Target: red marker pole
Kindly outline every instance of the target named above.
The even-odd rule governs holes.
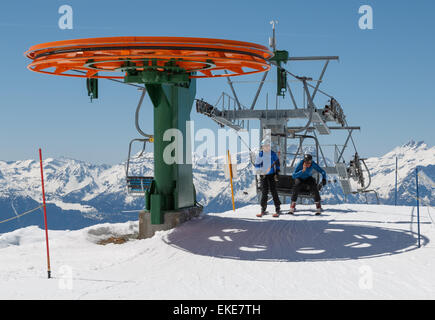
[[[233,207],[233,211],[235,211],[234,195],[233,188],[233,179],[232,166],[230,152],[228,149],[228,157],[229,173],[231,184],[232,203]]]
[[[40,165],[41,175],[42,192],[43,202],[44,219],[45,227],[46,242],[47,254],[47,268],[48,278],[51,278],[50,262],[49,247],[48,235],[47,218],[46,207],[45,192],[44,185],[43,170],[42,155],[41,148],[39,148]]]

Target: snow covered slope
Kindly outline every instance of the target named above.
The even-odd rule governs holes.
[[[125,163],[111,166],[105,165],[96,165],[76,160],[62,158],[44,160],[47,199],[50,227],[54,229],[76,229],[102,222],[123,222],[137,219],[137,212],[124,212],[144,208],[144,199],[126,195],[125,174]],[[372,173],[372,186],[380,195],[381,204],[394,204],[395,156],[399,158],[398,187],[398,205],[415,205],[415,182],[414,170],[417,165],[421,166],[420,192],[423,202],[435,205],[434,189],[435,185],[435,147],[430,148],[422,142],[416,143],[412,141],[378,158],[368,158],[367,163]],[[11,162],[0,161],[0,221],[38,206],[41,201],[39,161],[31,160]],[[194,155],[193,168],[198,201],[204,205],[206,212],[223,212],[232,208],[229,182],[224,175],[223,164],[226,160],[222,157],[207,157]],[[236,207],[257,203],[255,188],[255,179],[253,175],[248,153],[237,154],[238,170],[238,177],[234,182]],[[31,225],[43,226],[40,215],[31,214],[4,224],[0,224],[0,233]],[[332,178],[332,183],[328,184],[322,191],[323,202],[329,204],[343,203],[346,199],[338,183],[334,183]],[[143,157],[132,161],[130,174],[153,175],[153,155],[149,153]],[[352,203],[366,203],[365,196],[352,195],[347,197],[346,201]],[[375,199],[372,195],[368,200],[373,204]]]
[[[44,231],[33,226],[0,235],[0,299],[243,299],[435,299],[435,246],[434,209],[420,208],[422,248],[417,248],[416,226],[416,210],[405,206],[399,207],[380,205],[343,204],[339,205],[324,205],[327,210],[322,216],[314,216],[314,206],[299,206],[296,216],[285,215],[275,219],[270,216],[255,218],[259,206],[247,206],[234,212],[210,213],[185,223],[173,230],[158,232],[152,239],[134,240],[138,227],[137,222],[97,225],[74,231],[49,231],[53,280],[46,279],[46,264]],[[112,237],[126,236],[130,240],[122,244],[98,245],[98,241]]]

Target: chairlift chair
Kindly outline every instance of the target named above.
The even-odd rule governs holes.
[[[291,166],[287,166],[285,156],[284,159],[284,163],[281,165],[283,169],[284,174],[278,175],[278,180],[276,184],[277,194],[282,197],[291,197],[294,192],[295,180],[292,176],[292,173],[286,174],[287,169],[293,169],[293,165],[298,157],[303,157],[303,150],[302,146],[304,139],[309,138],[314,140],[316,144],[316,162],[319,163],[319,146],[318,141],[315,137],[308,135],[295,135],[300,138],[300,144],[294,156]],[[310,191],[308,185],[299,192],[298,197],[301,198],[308,198],[312,199],[315,195]],[[321,191],[323,186],[320,182],[319,174],[317,173],[315,177],[318,190]],[[261,187],[259,184],[259,179],[256,179],[257,185],[256,183],[257,193],[260,198],[262,192]]]
[[[133,142],[137,141],[139,142],[143,142],[143,148],[141,152],[137,158],[139,158],[143,155],[146,146],[146,142],[150,141],[150,138],[137,138],[130,141],[129,148],[128,156],[126,164],[126,172],[127,192],[129,195],[136,196],[141,196],[145,195],[146,191],[150,189],[152,182],[154,178],[153,176],[147,176],[129,175],[129,171],[131,156],[131,151]]]

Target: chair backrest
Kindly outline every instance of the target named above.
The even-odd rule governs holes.
[[[294,186],[294,180],[291,175],[279,175],[278,178],[277,188],[284,189],[292,189]]]
[[[146,176],[127,176],[127,190],[128,194],[141,194],[139,195],[145,194],[146,190],[149,190],[153,181],[154,177]]]
[[[288,196],[292,194],[293,194],[295,180],[293,179],[292,175],[279,175],[278,177],[278,181],[276,186],[278,194]],[[309,192],[309,190],[308,186],[300,191],[299,196],[304,197],[311,197],[314,195]]]

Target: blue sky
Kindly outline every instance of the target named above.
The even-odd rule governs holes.
[[[134,114],[140,92],[131,87],[102,80],[100,84],[100,98],[92,103],[88,100],[84,79],[51,76],[30,72],[25,68],[30,61],[22,54],[31,46],[39,43],[67,39],[112,36],[184,36],[218,38],[246,41],[267,45],[271,30],[270,20],[277,19],[277,48],[288,50],[292,56],[313,55],[339,55],[340,61],[330,63],[321,88],[336,97],[343,107],[349,124],[361,126],[362,131],[354,135],[360,154],[365,157],[379,156],[411,139],[422,140],[433,147],[435,141],[434,124],[435,116],[434,63],[435,2],[430,0],[412,1],[335,0],[287,1],[195,1],[76,1],[36,1],[0,1],[1,70],[0,87],[0,160],[36,159],[38,147],[42,147],[46,157],[66,156],[96,163],[117,164],[125,159],[129,141],[137,136],[134,125]],[[197,97],[214,103],[222,92],[231,93],[224,79],[200,79],[197,84]],[[362,30],[358,27],[359,7],[365,4],[372,5],[374,17],[374,30]],[[287,64],[288,70],[317,78],[321,70],[321,63],[298,63]],[[61,30],[58,26],[59,14],[58,9],[63,3],[73,7],[73,30]],[[236,88],[242,103],[249,105],[256,89],[255,85],[237,83]],[[140,125],[152,132],[151,102],[146,98]],[[208,127],[218,129],[214,122],[191,111],[196,128]],[[342,143],[345,137],[330,137],[322,142],[330,144]],[[268,84],[270,104],[274,105],[274,86]],[[265,95],[261,95],[258,105],[265,102]],[[287,97],[280,105],[291,105]]]

